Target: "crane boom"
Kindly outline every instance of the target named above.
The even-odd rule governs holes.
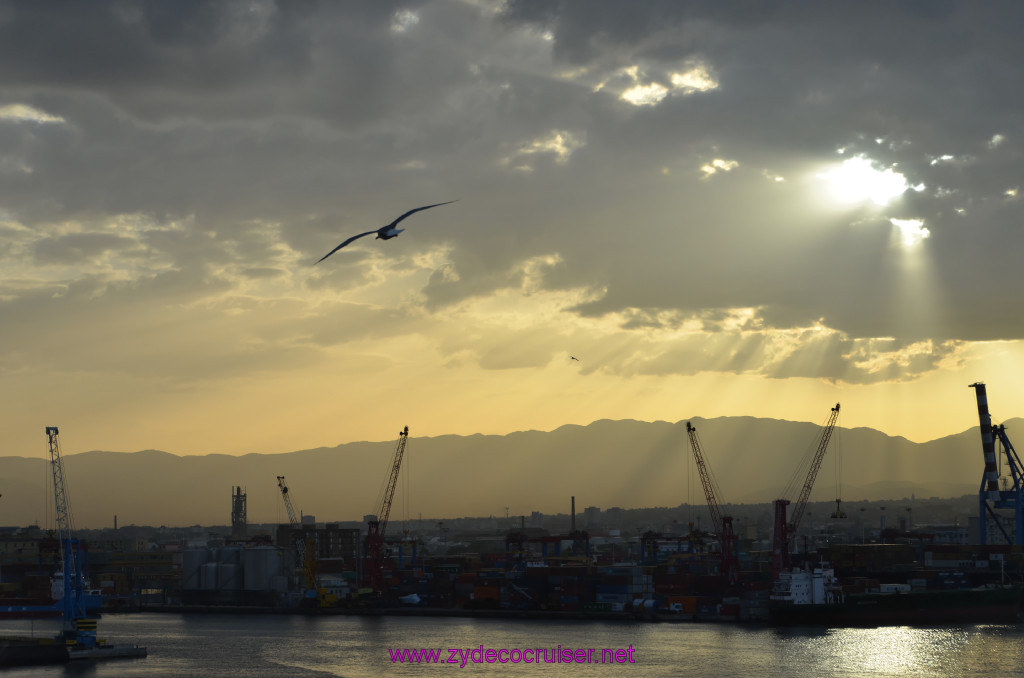
[[[408,436],[408,425],[400,432],[388,479],[383,493],[376,518],[368,522],[367,533],[364,544],[365,556],[363,575],[363,580],[374,592],[380,592],[382,583],[383,551],[386,530],[394,493],[397,483]]]
[[[738,539],[733,528],[733,518],[729,516],[722,516],[716,495],[716,485],[705,460],[695,427],[687,421],[687,431],[700,476],[715,531],[718,533],[722,556],[722,571],[730,583],[736,583],[739,573],[738,548]]]
[[[693,453],[706,498],[715,531],[721,534],[722,524],[722,518],[715,494],[714,486],[708,469],[706,465],[695,427],[692,426],[691,422],[687,422],[687,431]]]
[[[408,436],[408,426],[405,426],[403,431],[400,432],[394,456],[389,478],[377,516],[380,524],[379,533],[383,539],[388,521],[394,493],[398,480],[400,468]]]
[[[298,519],[289,495],[289,491],[287,486],[285,483],[285,476],[277,476],[278,486],[281,491],[284,503],[290,524],[294,527],[299,525]]]
[[[307,538],[293,506],[284,476],[277,476],[278,483],[292,530],[292,537],[297,556],[302,566],[305,582],[305,598],[314,598],[318,596],[319,586],[316,537],[314,532],[311,538]]]
[[[824,428],[816,451],[813,458],[805,481],[793,512],[793,517],[789,529],[791,534],[795,534],[803,516],[815,480],[837,420],[841,404],[837,403],[832,409],[828,420]]]
[[[812,459],[808,473],[794,508],[792,522],[786,520],[787,508],[790,502],[786,499],[779,499],[774,502],[774,527],[772,564],[776,575],[789,567],[789,537],[795,534],[802,518],[816,477],[834,429],[840,409],[840,403],[832,409],[828,420],[822,432],[817,449]]]
[[[59,432],[57,427],[45,427],[49,448],[54,489],[55,511],[56,530],[60,541],[63,555],[64,542],[72,537],[72,520],[65,482],[63,463],[59,450],[58,436]]]

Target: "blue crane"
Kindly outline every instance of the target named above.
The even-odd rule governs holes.
[[[985,383],[978,382],[970,385],[976,392],[984,461],[984,470],[979,490],[979,542],[983,545],[988,543],[988,523],[990,519],[1005,539],[1005,543],[1019,545],[1024,544],[1024,467],[1007,435],[1004,425],[993,426],[988,407]],[[994,509],[1012,509],[1014,513],[1014,525],[1012,537],[1004,526],[1003,521]],[[1007,489],[1000,489],[999,481],[1000,477],[997,461],[1004,457],[1009,471]],[[996,455],[996,440],[1002,450],[1002,455]]]
[[[44,427],[48,440],[54,492],[56,529],[63,565],[63,622],[61,635],[57,638],[68,645],[75,645],[90,648],[96,646],[96,620],[86,618],[84,595],[84,581],[81,544],[73,535],[73,525],[65,478],[63,463],[59,450],[58,427]]]

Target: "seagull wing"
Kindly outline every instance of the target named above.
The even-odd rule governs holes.
[[[395,226],[405,218],[417,212],[431,208],[456,202],[456,200],[439,203],[416,208],[409,211],[403,214],[388,225],[384,229],[390,228]]]
[[[376,230],[372,230],[351,237],[347,239],[333,249],[316,262],[318,264],[330,256],[335,252],[357,239],[377,232]]]

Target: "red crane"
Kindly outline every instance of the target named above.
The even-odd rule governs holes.
[[[731,516],[722,516],[716,497],[716,490],[717,486],[706,464],[696,430],[691,423],[687,421],[687,431],[705,494],[709,510],[714,527],[719,536],[722,554],[722,567],[723,573],[732,584],[737,580],[739,571],[737,537],[733,529],[733,520]]]
[[[365,556],[364,560],[363,577],[364,585],[368,585],[375,592],[381,591],[383,570],[383,549],[386,529],[394,492],[397,484],[401,464],[408,436],[408,425],[399,435],[388,481],[383,493],[375,520],[368,521],[368,530],[364,543]]]
[[[789,546],[791,536],[796,534],[807,504],[815,480],[837,420],[841,405],[838,402],[832,410],[826,424],[823,428],[805,480],[798,499],[795,503],[792,520],[787,522],[787,507],[791,502],[786,499],[779,499],[774,502],[773,570],[777,574],[790,567]]]

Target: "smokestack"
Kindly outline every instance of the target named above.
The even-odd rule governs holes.
[[[571,498],[571,532],[576,532],[575,515],[575,498],[573,495]]]
[[[115,532],[118,528],[117,523],[117,516],[116,513],[114,516],[113,525]]]

